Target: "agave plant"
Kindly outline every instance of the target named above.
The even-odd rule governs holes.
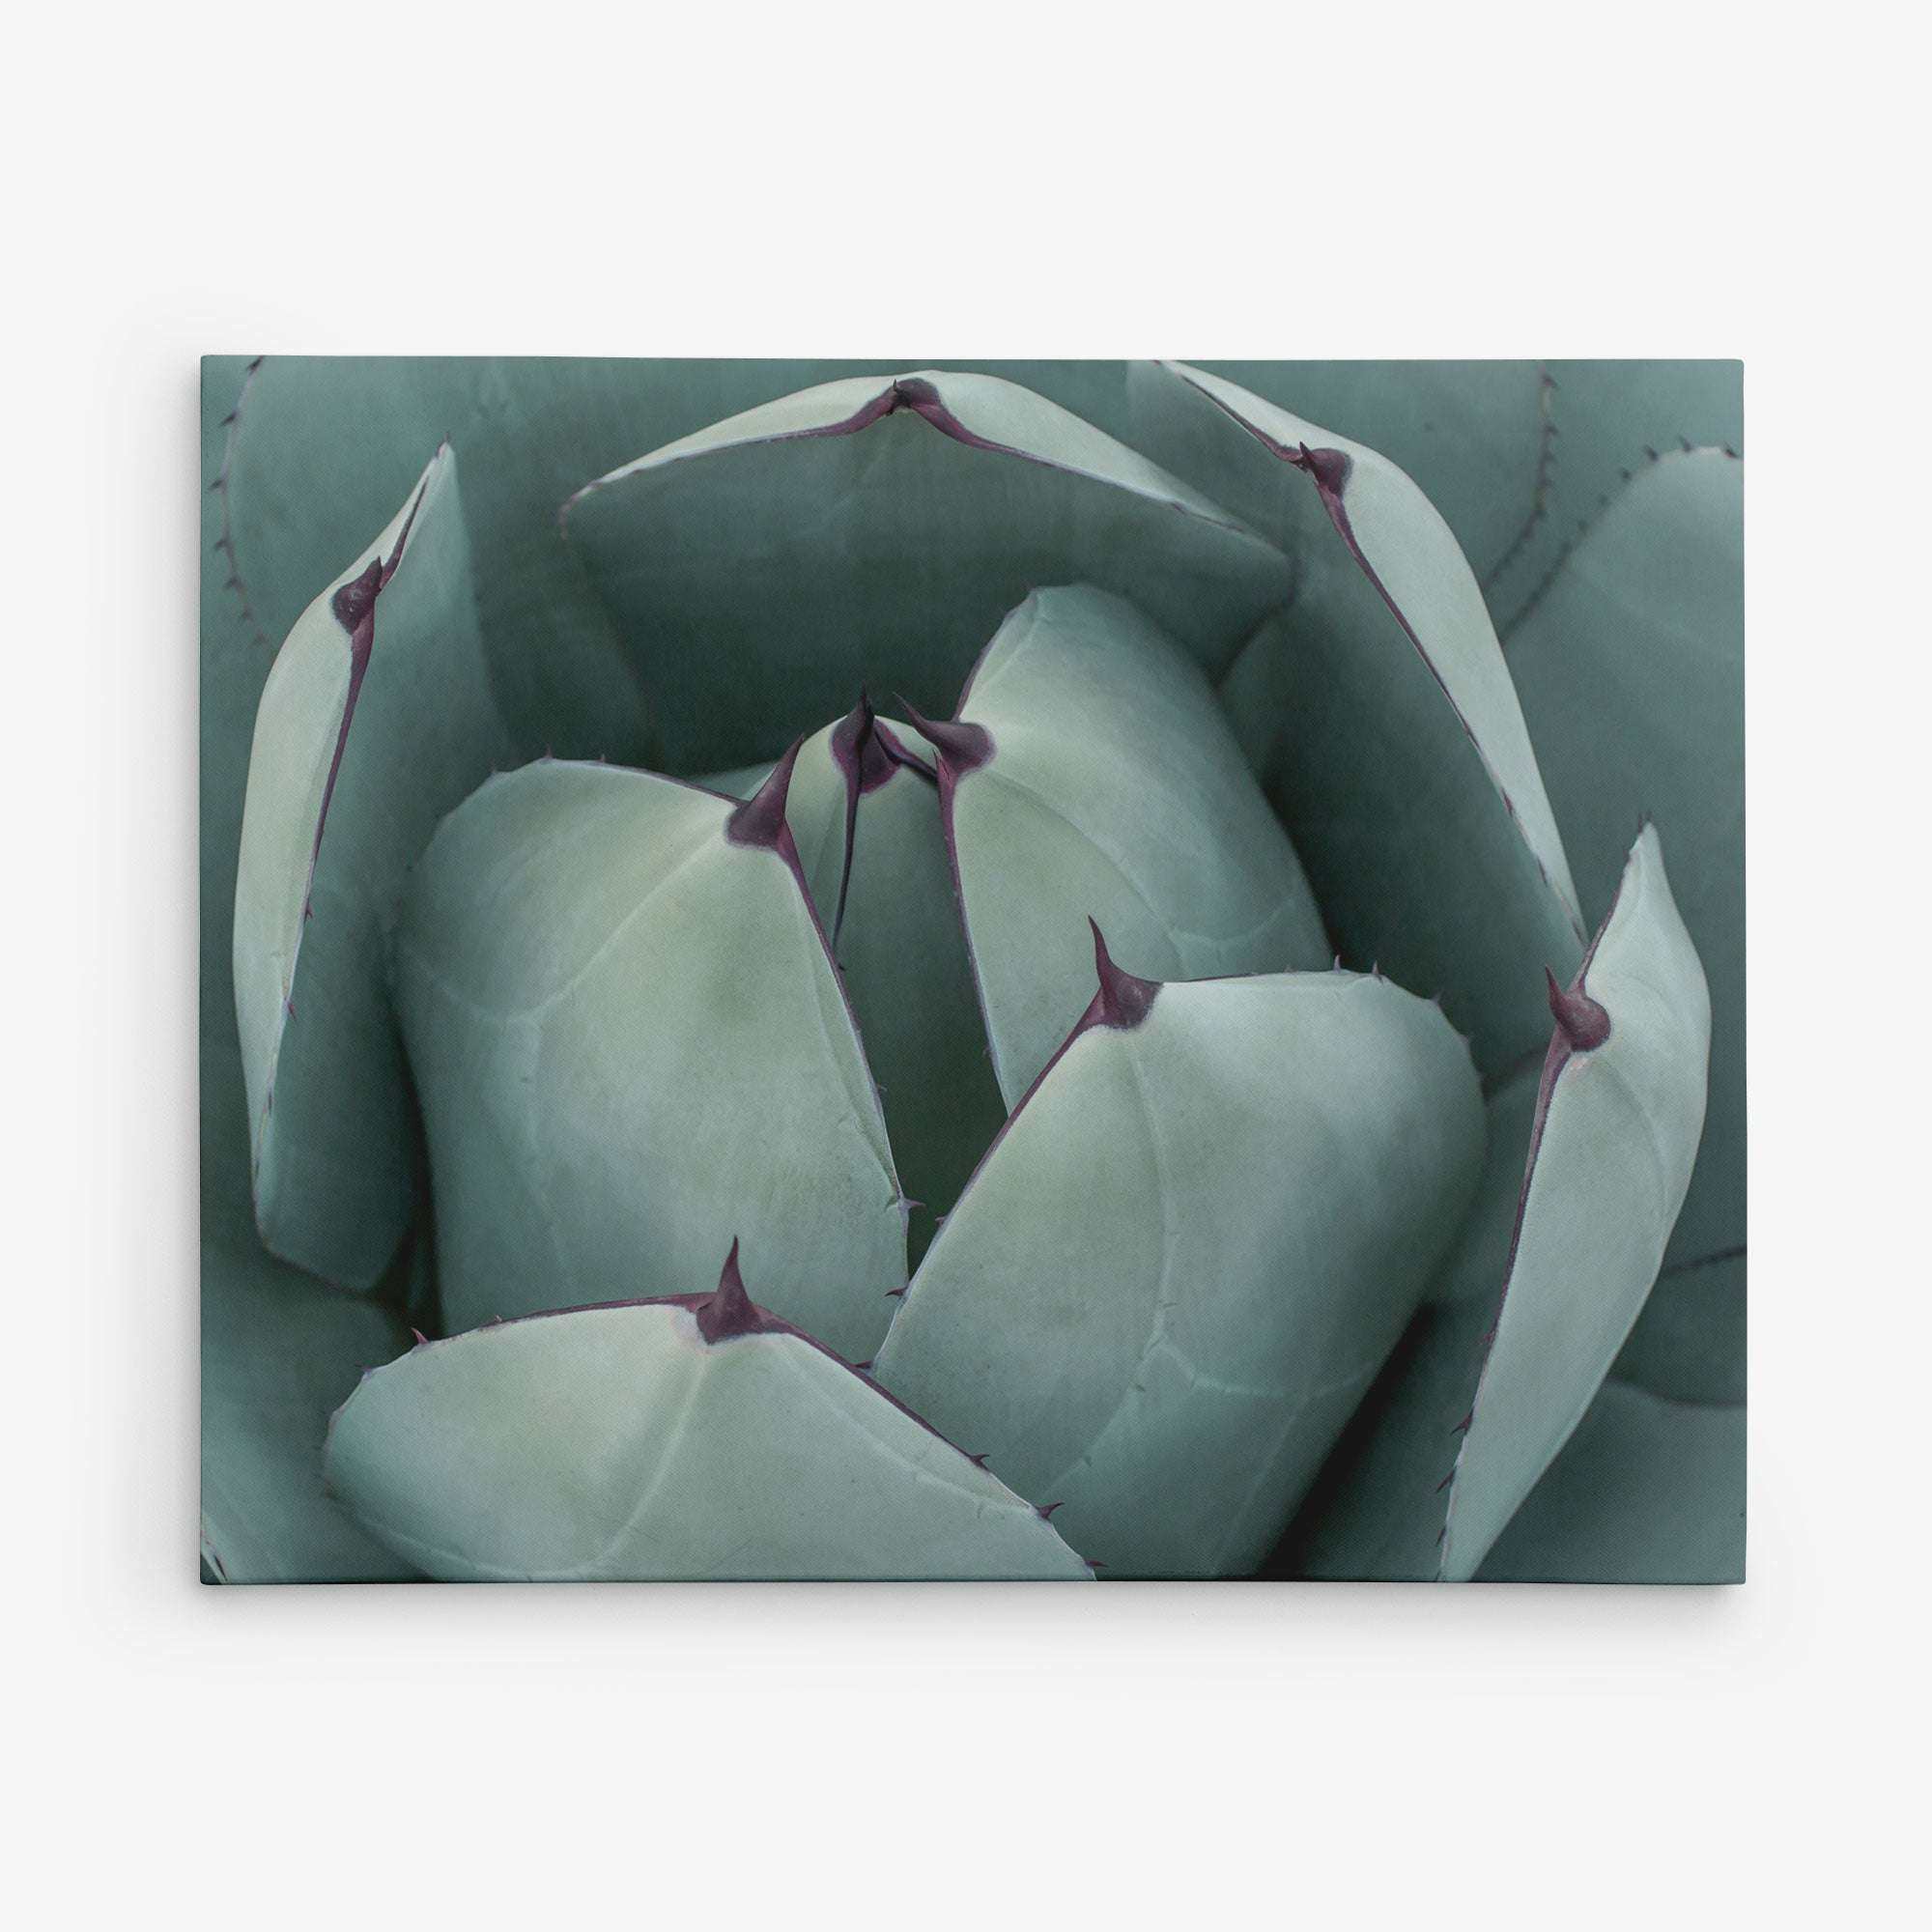
[[[770,363],[209,362],[210,570],[204,606],[204,1572],[216,1579],[1217,1576],[1720,1578],[1742,1574],[1743,1331],[1741,465],[1736,365],[1041,365],[891,375]]]

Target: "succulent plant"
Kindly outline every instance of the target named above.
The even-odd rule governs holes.
[[[1743,1137],[1741,442],[1735,364],[1050,364],[881,376],[833,364],[210,360],[203,681],[204,1574],[215,1579],[1273,1576],[1721,1579],[1743,1574]]]

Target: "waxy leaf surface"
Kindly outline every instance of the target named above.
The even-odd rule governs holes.
[[[428,1128],[445,1321],[454,1329],[566,1302],[680,1293],[738,1234],[759,1260],[768,1304],[853,1360],[870,1355],[905,1269],[900,1195],[873,1084],[785,834],[777,846],[733,835],[756,809],[652,775],[608,766],[544,762],[490,782],[443,824],[415,881],[398,948],[399,1003]]]
[[[497,694],[521,758],[554,748],[558,754],[634,756],[647,749],[647,696],[594,588],[557,526],[556,505],[584,483],[636,454],[780,395],[864,367],[849,361],[557,357],[351,357],[269,355],[245,366],[234,358],[208,358],[203,369],[213,410],[235,416],[226,439],[225,497],[239,587],[224,594],[239,612],[244,600],[270,640],[283,636],[317,590],[388,513],[441,439],[461,454],[479,624]]]
[[[1009,1106],[1017,1103],[1077,1021],[1094,989],[1090,918],[1097,922],[1123,970],[1154,980],[1325,967],[1333,953],[1294,851],[1242,760],[1227,722],[1198,669],[1137,610],[1089,585],[1037,591],[1005,621],[976,668],[941,764],[943,799],[995,1069]]]
[[[1436,1576],[1447,1500],[1446,1484],[1472,1405],[1508,1261],[1539,1094],[1539,1068],[1531,1066],[1504,1083],[1485,1101],[1486,1153],[1476,1193],[1450,1252],[1429,1284],[1424,1306],[1346,1431],[1269,1566],[1274,1574],[1340,1580],[1424,1580]]]
[[[699,1318],[706,1296],[574,1309],[498,1324],[423,1347],[361,1383],[329,1431],[328,1481],[375,1536],[431,1576],[451,1580],[1018,1577],[1083,1579],[1091,1573],[1038,1512],[815,1342],[762,1317],[754,1328],[708,1341]]]
[[[1035,1502],[1065,1505],[1055,1520],[1077,1548],[1117,1574],[1220,1575],[1251,1570],[1269,1548],[1402,1332],[1471,1194],[1482,1153],[1481,1101],[1464,1045],[1433,1007],[1375,979],[1331,972],[1149,986],[1110,975],[1089,1017],[1012,1119],[933,1243],[878,1355],[879,1379]]]
[[[1447,522],[1480,582],[1512,553],[1533,513],[1549,410],[1538,365],[1528,360],[1431,361],[1208,361],[1198,367],[1349,441],[1375,449],[1411,477]],[[1278,515],[1280,479],[1258,467],[1244,468],[1225,478],[1227,507],[1258,529]]]
[[[1534,1048],[1547,1034],[1541,974],[1546,963],[1567,980],[1581,953],[1581,923],[1567,862],[1512,684],[1477,582],[1448,526],[1408,477],[1382,457],[1217,378],[1176,364],[1133,372],[1145,446],[1205,488],[1246,476],[1246,489],[1272,488],[1277,510],[1264,531],[1297,559],[1293,602],[1258,631],[1220,690],[1248,756],[1285,822],[1345,960],[1380,966],[1404,984],[1441,998],[1451,1019],[1473,1036],[1478,1065],[1491,1072]]]
[[[251,1126],[255,1211],[264,1240],[274,1253],[344,1285],[366,1290],[381,1276],[412,1216],[416,1161],[408,1089],[386,988],[384,946],[405,872],[440,817],[485,777],[503,744],[477,642],[454,456],[442,449],[379,538],[310,605],[275,657],[257,713],[236,885],[232,969]]]
[[[1640,816],[1652,819],[1668,844],[1672,892],[1709,978],[1712,1007],[1710,1099],[1702,1149],[1667,1259],[1674,1264],[1697,1262],[1742,1248],[1746,1240],[1745,1012],[1745,757],[1744,753],[1743,465],[1716,449],[1669,453],[1640,466],[1575,548],[1508,642],[1508,661],[1550,777],[1550,789],[1587,908],[1599,916],[1616,891],[1625,844]]]
[[[1704,1115],[1711,1011],[1702,969],[1670,893],[1656,831],[1647,827],[1633,849],[1616,900],[1579,979],[1581,1019],[1558,1025],[1546,1061],[1529,1159],[1495,1329],[1449,1491],[1441,1574],[1453,1581],[1469,1577],[1586,1410],[1631,1330],[1655,1279],[1689,1182]],[[1585,1024],[1595,1043],[1579,1043],[1573,1029]]]
[[[905,1194],[918,1205],[909,1223],[914,1259],[923,1252],[933,1219],[945,1215],[1007,1116],[992,1067],[947,849],[931,745],[898,721],[872,720],[865,707],[807,741],[797,756],[786,811],[812,899],[834,950],[884,1108],[895,1163]]]
[[[801,719],[838,715],[866,683],[940,717],[1003,615],[1037,584],[1076,576],[1135,599],[1212,675],[1224,670],[1261,615],[1288,595],[1286,559],[1205,497],[1090,424],[1035,393],[989,376],[927,371],[829,383],[738,415],[613,470],[567,503],[564,517],[655,696],[669,769],[692,772],[780,752]]]

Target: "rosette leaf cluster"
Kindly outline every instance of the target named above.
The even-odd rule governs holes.
[[[209,366],[212,569],[204,608],[204,1569],[217,1579],[1736,1576],[1742,1568],[1742,649],[1735,369],[1720,365],[1045,365],[872,375],[836,366],[272,361]]]

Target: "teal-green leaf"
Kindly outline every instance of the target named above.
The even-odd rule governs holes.
[[[1574,987],[1552,998],[1559,1019],[1548,1055],[1500,1309],[1449,1490],[1441,1575],[1454,1581],[1473,1576],[1505,1525],[1580,1420],[1626,1339],[1657,1274],[1690,1179],[1704,1115],[1711,1013],[1703,972],[1669,890],[1656,830],[1647,827],[1633,848],[1617,898]]]
[[[993,377],[1034,392],[1131,447],[1131,415],[1126,384],[1127,364],[1119,358],[999,359],[954,363],[958,371]],[[923,357],[901,361],[899,366],[911,367]]]
[[[1250,1571],[1266,1552],[1403,1330],[1468,1200],[1482,1156],[1481,1099],[1464,1046],[1435,1009],[1383,981],[1336,972],[1148,985],[1114,969],[1102,953],[1102,986],[1082,1025],[1017,1112],[934,1241],[876,1358],[880,1380],[1037,1504],[1065,1506],[1055,1520],[1077,1548],[1117,1574],[1220,1575]]]
[[[1469,1213],[1447,1259],[1430,1286],[1428,1299],[1442,1306],[1474,1303],[1492,1315],[1508,1267],[1511,1243],[1535,1125],[1542,1062],[1521,1066],[1485,1090],[1486,1158],[1481,1182]]]
[[[1497,1541],[1478,1576],[1482,1580],[1676,1584],[1740,1582],[1745,1579],[1747,1416],[1744,1407],[1672,1402],[1614,1378],[1606,1381],[1574,1435]]]
[[[1486,592],[1499,628],[1507,635],[1583,528],[1655,455],[1690,447],[1743,451],[1743,365],[1735,360],[1645,359],[1555,360],[1543,365],[1548,384],[1547,406],[1549,436],[1535,500],[1537,515],[1499,567],[1486,574]]]
[[[440,439],[459,450],[478,623],[497,699],[516,744],[509,764],[544,753],[638,759],[649,749],[643,691],[577,554],[563,543],[555,508],[564,496],[627,457],[753,404],[861,366],[855,364],[692,359],[210,356],[203,361],[204,527],[201,666],[202,1087],[206,1127],[204,1198],[228,1208],[247,1191],[246,1122],[234,1032],[231,959],[236,862],[253,718],[277,643],[404,498]]]
[[[1038,583],[1083,578],[1139,602],[1211,674],[1224,669],[1260,616],[1289,593],[1287,561],[1211,502],[1095,428],[1036,394],[990,376],[927,371],[907,378],[857,378],[820,385],[724,421],[613,470],[566,505],[566,529],[583,554],[656,696],[669,770],[696,771],[778,753],[802,719],[840,714],[864,683],[941,715],[1000,618]]]
[[[1532,360],[1205,361],[1200,368],[1309,421],[1327,425],[1338,436],[1378,451],[1410,476],[1446,520],[1480,582],[1516,551],[1526,527],[1538,527],[1539,480],[1547,485],[1554,396]],[[1224,497],[1230,510],[1261,528],[1274,510],[1273,479],[1258,467],[1231,478]]]
[[[873,718],[864,703],[844,721],[812,736],[798,753],[785,810],[821,924],[835,936],[834,951],[882,1101],[899,1179],[916,1208],[909,1218],[911,1258],[915,1264],[1007,1116],[992,1066],[948,856],[931,747],[906,724]]]
[[[717,1293],[598,1306],[509,1321],[425,1346],[365,1380],[334,1418],[327,1455],[329,1485],[385,1545],[438,1578],[455,1580],[1016,1577],[1082,1579],[1091,1573],[1038,1512],[818,1344],[748,1303],[730,1267]]]
[[[256,707],[278,643],[411,492],[427,457],[445,437],[460,454],[471,580],[492,691],[514,744],[504,765],[543,754],[640,758],[650,748],[645,694],[578,555],[564,544],[555,512],[561,497],[628,456],[765,399],[861,366],[849,363],[568,358],[210,356],[203,361],[204,560],[201,605],[201,1082],[204,1127],[203,1198],[220,1226],[247,1215],[250,1161],[232,975],[236,864]]]
[[[975,669],[941,758],[942,798],[996,1072],[1009,1106],[1016,1105],[1079,1017],[1094,988],[1088,919],[1097,921],[1123,970],[1153,980],[1325,967],[1333,953],[1295,853],[1239,755],[1232,731],[1200,672],[1147,617],[1120,599],[1084,584],[1036,591],[1003,623]]]
[[[1466,1301],[1424,1303],[1347,1427],[1264,1572],[1270,1577],[1339,1581],[1418,1581],[1434,1579],[1438,1572],[1448,1476],[1478,1377],[1494,1306]]]
[[[1550,790],[1587,908],[1599,913],[1616,890],[1624,844],[1640,816],[1652,818],[1669,846],[1672,892],[1709,977],[1712,1007],[1710,1099],[1702,1150],[1667,1260],[1677,1265],[1733,1252],[1746,1242],[1743,468],[1723,451],[1673,452],[1644,463],[1574,548],[1536,604],[1507,639],[1508,661],[1550,778]]]
[[[775,847],[783,774],[746,807],[669,780],[618,767],[544,761],[487,783],[442,824],[416,875],[398,943],[399,1007],[428,1130],[445,1324],[456,1329],[565,1302],[681,1293],[738,1234],[758,1256],[769,1305],[854,1360],[870,1355],[905,1270],[900,1193],[873,1084],[785,834]]]
[[[235,412],[222,473],[239,589],[225,594],[239,608],[245,598],[269,642],[280,637],[407,489],[428,451],[446,437],[462,458],[479,621],[499,696],[522,756],[542,753],[624,755],[642,752],[646,721],[640,685],[600,601],[557,527],[556,507],[571,492],[631,456],[765,400],[862,366],[850,362],[566,357],[267,357],[252,371],[220,357],[203,365],[216,413]]]
[[[257,711],[235,891],[233,974],[251,1131],[255,1213],[270,1251],[341,1284],[366,1290],[380,1278],[412,1214],[416,1157],[410,1099],[386,987],[385,938],[406,871],[439,819],[486,775],[504,746],[477,639],[454,455],[441,449],[381,535],[309,605],[277,653]]]
[[[354,1389],[361,1373],[386,1363],[408,1347],[408,1334],[392,1312],[371,1301],[333,1290],[250,1247],[215,1240],[204,1248],[201,1303],[202,1552],[207,1574],[226,1583],[394,1580],[417,1574],[364,1532],[324,1493],[323,1442],[329,1414]]]
[[[1425,1304],[1345,1433],[1268,1567],[1277,1574],[1338,1580],[1422,1580],[1435,1576],[1446,1508],[1446,1483],[1472,1403],[1508,1262],[1540,1084],[1538,1068],[1530,1066],[1503,1083],[1485,1102],[1486,1151],[1479,1185],[1453,1247],[1428,1286]]]
[[[1272,490],[1274,513],[1261,527],[1297,561],[1294,600],[1260,629],[1220,687],[1242,745],[1288,829],[1345,959],[1378,964],[1405,984],[1440,997],[1451,1018],[1473,1037],[1478,1065],[1489,1073],[1536,1049],[1547,1033],[1540,974],[1546,964],[1567,979],[1581,953],[1581,924],[1568,865],[1523,719],[1477,582],[1448,526],[1407,476],[1382,457],[1206,373],[1177,365],[1133,371],[1142,440],[1162,462],[1208,490],[1245,476],[1244,491]]]

